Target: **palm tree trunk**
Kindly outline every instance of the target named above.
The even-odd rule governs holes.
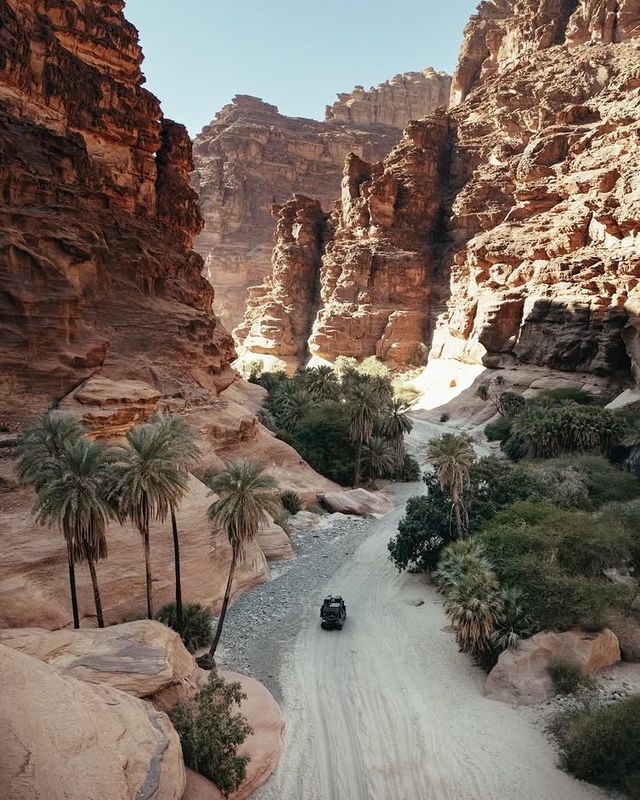
[[[174,553],[175,579],[175,594],[176,620],[178,632],[182,631],[182,624],[183,620],[182,609],[181,579],[180,568],[180,552],[178,531],[175,511],[172,505],[171,510],[171,517]]]
[[[100,628],[104,628],[104,621],[101,600],[99,589],[97,576],[94,562],[92,558],[87,558],[90,574],[94,597],[98,627]]]
[[[361,462],[362,440],[358,440],[356,451],[355,471],[354,480],[355,488],[358,488],[360,484]]]
[[[75,569],[71,545],[67,541],[68,561],[69,580],[73,620],[73,625],[74,629],[79,629],[79,616],[76,585],[75,576]]]
[[[222,606],[221,609],[213,642],[209,651],[209,656],[211,660],[213,660],[221,635],[227,610],[236,563],[236,553],[234,548],[232,555],[232,558]]]
[[[150,547],[149,526],[147,520],[143,534],[144,554],[145,560],[146,582],[147,614],[149,619],[153,619],[152,579],[150,559]]]

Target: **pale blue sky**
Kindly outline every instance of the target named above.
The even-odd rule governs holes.
[[[252,94],[278,106],[283,114],[323,119],[325,105],[334,101],[336,92],[350,91],[358,83],[368,88],[398,73],[430,67],[451,72],[455,65],[465,23],[478,5],[479,0],[313,0],[138,0],[126,0],[125,15],[138,27],[145,56],[143,70],[147,78],[147,87],[161,99],[165,115],[186,124],[193,136],[236,94]]]

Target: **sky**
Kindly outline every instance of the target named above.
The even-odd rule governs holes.
[[[126,0],[125,16],[138,28],[145,58],[142,69],[147,79],[146,87],[160,98],[165,115],[186,125],[195,136],[235,94],[251,94],[277,106],[286,115],[323,119],[325,106],[334,102],[336,93],[350,91],[357,83],[369,88],[402,72],[421,70],[426,67],[452,72],[455,66],[465,24],[479,3],[473,0],[290,0]]]

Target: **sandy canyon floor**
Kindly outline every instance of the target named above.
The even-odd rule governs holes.
[[[421,483],[392,486],[388,491],[395,508],[379,521],[341,523],[338,530],[317,537],[314,549],[307,549],[275,580],[250,592],[231,609],[227,625],[226,660],[264,680],[281,702],[286,717],[285,750],[276,773],[256,795],[259,800],[581,800],[608,797],[605,793],[571,778],[557,768],[557,756],[531,710],[514,708],[482,697],[483,675],[458,649],[438,596],[421,575],[399,574],[387,557],[387,541],[394,535],[407,497],[422,490]],[[344,594],[350,615],[342,631],[325,632],[319,627],[318,610],[323,595],[332,592]],[[441,432],[443,427],[418,421],[412,435],[413,445]]]

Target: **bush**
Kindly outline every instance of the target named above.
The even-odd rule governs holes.
[[[280,500],[283,506],[289,514],[294,515],[298,513],[302,508],[302,499],[297,492],[289,490],[281,493],[280,496]]]
[[[405,515],[399,524],[397,536],[388,543],[389,556],[399,571],[410,569],[428,571],[436,567],[441,549],[454,538],[455,532],[451,524],[451,504],[437,484],[433,475],[429,474],[424,479],[429,489],[428,495],[410,497],[406,506]]]
[[[185,765],[209,779],[226,795],[236,790],[245,778],[249,756],[237,756],[237,749],[253,731],[243,716],[233,710],[247,696],[242,693],[240,683],[228,683],[213,670],[205,686],[199,691],[191,704],[179,703],[171,713],[171,719],[180,737]]]
[[[417,460],[412,456],[408,454],[405,454],[403,462],[401,466],[397,467],[392,475],[393,480],[404,482],[414,482],[419,480],[421,476],[421,469]]]
[[[187,649],[192,653],[203,647],[207,647],[211,642],[212,637],[211,618],[208,611],[198,603],[184,603],[182,611],[183,622],[182,630],[178,630],[175,603],[171,602],[164,605],[159,609],[156,615],[157,620],[179,633]]]
[[[581,667],[577,663],[564,660],[557,660],[549,665],[548,672],[554,685],[556,692],[562,695],[577,694],[581,689],[593,687],[594,681],[592,677],[583,673]]]
[[[533,404],[558,405],[573,403],[581,405],[597,405],[601,404],[601,399],[589,392],[581,388],[575,387],[559,387],[552,389],[543,391],[528,401]]]
[[[449,421],[450,420],[450,416],[449,414],[445,412],[446,413],[442,413],[440,417],[440,421],[441,423],[445,423]]]
[[[605,520],[611,523],[618,523],[624,528],[630,538],[630,566],[638,572],[638,577],[640,577],[640,500],[636,500],[629,502],[621,502],[611,503],[602,507],[598,515],[598,520]]]
[[[566,715],[557,728],[560,751],[563,766],[578,778],[602,786],[623,791],[633,800],[640,800],[640,695],[636,695],[607,706],[596,709],[587,708]]]
[[[525,607],[537,627],[563,630],[576,626],[597,629],[601,628],[609,610],[624,605],[629,592],[626,588],[608,581],[602,574],[604,569],[619,565],[629,559],[632,546],[631,538],[621,525],[614,520],[605,520],[587,513],[563,510],[545,503],[519,502],[501,511],[483,529],[478,539],[504,585],[516,585],[522,589]]]
[[[493,422],[488,423],[485,427],[484,431],[486,436],[489,441],[498,441],[502,444],[508,440],[511,435],[512,422],[510,418],[504,417],[500,417]]]

